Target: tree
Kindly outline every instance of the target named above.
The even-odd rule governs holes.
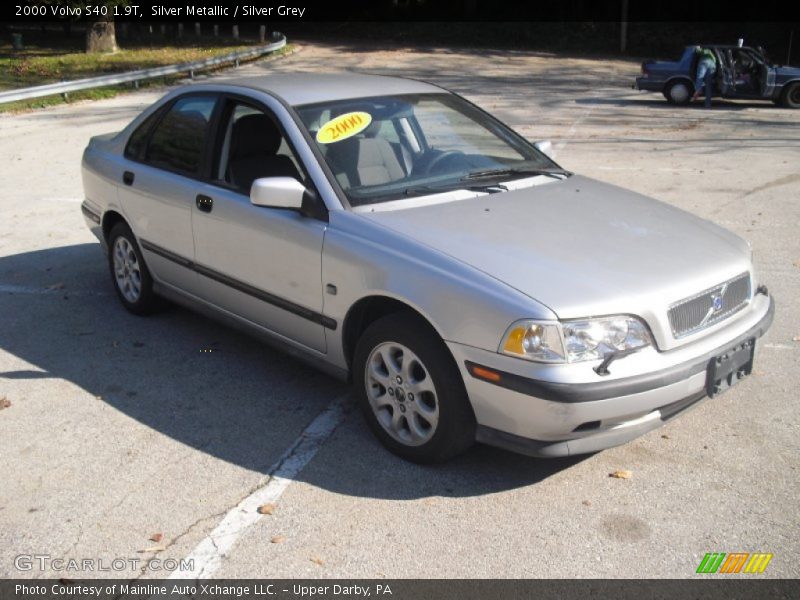
[[[116,52],[118,48],[116,40],[116,35],[113,15],[99,18],[102,20],[91,21],[87,24],[86,33],[86,53],[97,53]]]
[[[92,2],[92,0],[35,0],[32,4],[43,5],[57,4],[64,5],[80,10],[86,21],[86,36],[85,53],[94,53],[115,52],[119,49],[116,40],[114,17],[114,10],[116,6],[126,6],[130,0],[109,0]],[[87,14],[87,6],[92,6],[92,14]]]

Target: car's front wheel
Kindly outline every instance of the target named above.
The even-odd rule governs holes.
[[[131,230],[126,223],[120,222],[113,226],[108,236],[109,256],[109,267],[113,283],[118,296],[125,308],[132,313],[139,315],[149,314],[157,308],[158,299],[153,291],[153,281],[138,244]]]
[[[787,86],[782,93],[782,102],[785,107],[796,109],[800,109],[800,82],[796,82]]]
[[[358,341],[353,362],[354,378],[359,404],[370,427],[379,440],[392,452],[408,460],[419,463],[441,462],[462,453],[474,443],[476,423],[459,370],[444,342],[429,326],[410,313],[395,313],[377,320],[369,326]]]
[[[669,103],[677,105],[685,105],[689,103],[693,92],[692,86],[686,81],[679,80],[679,81],[670,82],[663,92],[665,97]]]

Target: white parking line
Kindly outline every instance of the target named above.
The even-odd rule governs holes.
[[[219,568],[225,558],[244,532],[259,521],[264,516],[258,513],[258,508],[265,504],[276,502],[297,475],[316,454],[322,445],[344,420],[347,393],[335,400],[313,420],[292,445],[270,469],[268,474],[256,490],[228,512],[214,530],[198,544],[184,561],[190,564],[193,560],[193,571],[178,570],[173,572],[169,579],[197,579],[210,578]]]
[[[798,346],[794,346],[785,344],[775,343],[767,343],[762,346],[768,348],[786,350],[794,350],[798,348]]]
[[[592,104],[589,108],[585,109],[573,122],[562,140],[554,145],[553,154],[554,157],[563,150],[572,139],[575,132],[578,126],[597,108],[597,104]]]

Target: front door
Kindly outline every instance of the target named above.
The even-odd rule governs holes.
[[[250,204],[249,193],[252,182],[258,178],[274,176],[295,177],[308,186],[307,179],[276,118],[266,109],[244,100],[228,98],[223,106],[217,132],[215,157],[208,183],[198,186],[193,218],[196,265],[203,298],[224,310],[311,349],[325,353],[325,327],[332,327],[331,321],[322,316],[321,260],[323,240],[327,223],[294,210],[267,208]]]

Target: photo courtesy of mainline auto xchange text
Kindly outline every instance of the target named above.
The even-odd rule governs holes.
[[[486,2],[279,2],[19,0],[0,9],[0,500],[0,600],[474,599],[604,597],[785,598],[798,596],[800,426],[792,391],[800,385],[800,241],[795,233],[800,189],[800,19],[792,6],[768,0],[741,17],[713,3],[537,2],[529,7]]]

